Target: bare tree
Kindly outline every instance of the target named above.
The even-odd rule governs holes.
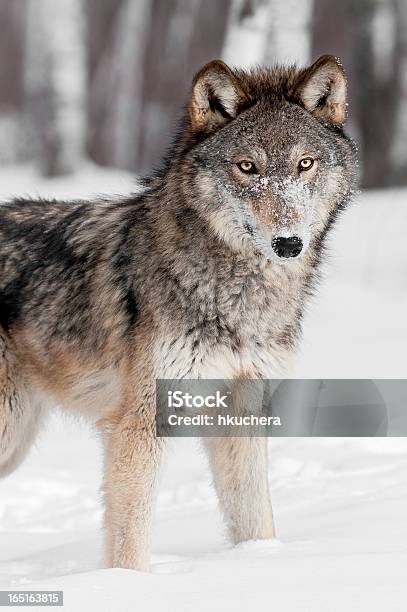
[[[394,125],[394,129],[390,152],[391,168],[391,175],[388,180],[393,184],[407,185],[407,0],[396,0],[395,4],[394,21],[395,45],[395,54],[398,77],[398,88],[396,92],[392,91],[388,91],[388,95],[395,98],[396,107]]]
[[[359,148],[363,171],[362,183],[366,187],[385,186],[389,184],[391,175],[391,150],[399,86],[398,65],[394,44],[395,6],[394,0],[368,0],[360,4],[354,0],[353,11],[358,36],[354,38],[354,47],[355,67],[354,78],[358,84],[357,95],[359,130]]]
[[[87,89],[88,93],[87,100],[87,152],[90,158],[100,165],[108,165],[111,155],[107,131],[108,120],[107,116],[110,108],[113,103],[114,93],[114,50],[117,22],[124,0],[86,0],[86,20],[87,26],[86,31],[87,35],[86,39],[88,52]]]
[[[267,43],[264,59],[266,64],[283,63],[305,65],[309,62],[311,55],[311,22],[313,10],[313,0],[302,0],[299,2],[296,0],[269,0],[269,13],[268,15],[269,23]]]
[[[99,40],[99,57],[95,57],[95,62],[91,70],[90,89],[90,124],[89,135],[92,146],[97,145],[96,157],[101,163],[132,170],[137,169],[140,135],[142,128],[141,114],[144,74],[144,55],[151,14],[151,0],[121,0],[111,15],[110,24],[105,36]],[[90,4],[88,8],[89,17],[101,18],[97,13],[98,7]],[[103,18],[98,27],[103,30]]]
[[[142,111],[143,71],[144,53],[146,45],[146,38],[151,16],[151,0],[139,0],[136,5],[132,0],[128,0],[121,10],[117,26],[117,52],[115,56],[117,63],[117,93],[112,110],[113,137],[112,164],[123,168],[134,169],[138,163],[139,145],[142,128]]]
[[[0,22],[2,26],[2,34],[0,40],[0,161],[13,162],[23,159],[27,156],[28,142],[22,119],[23,115],[24,92],[23,83],[24,39],[25,24],[26,2],[22,0],[21,2],[0,2]]]
[[[270,25],[270,0],[233,0],[230,10],[222,56],[227,63],[243,68],[250,68],[263,61],[265,57],[268,41]]]
[[[84,136],[85,132],[86,54],[84,42],[84,29],[82,0],[28,0],[25,67],[25,86],[27,98],[27,109],[34,127],[42,172],[48,175],[54,175],[72,172],[83,158],[85,146]]]
[[[234,0],[231,7],[223,55],[226,61],[245,68],[260,64],[272,65],[278,62],[306,64],[310,58],[311,40],[310,28],[312,13],[313,0],[303,0],[299,3],[294,0],[241,0]]]

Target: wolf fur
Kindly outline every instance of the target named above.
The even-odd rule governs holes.
[[[48,411],[55,405],[91,417],[101,433],[105,447],[106,561],[109,566],[147,570],[157,476],[164,444],[155,435],[155,379],[160,378],[272,378],[286,375],[300,340],[302,310],[315,281],[326,234],[351,197],[355,179],[354,148],[342,130],[346,107],[346,79],[336,58],[325,55],[308,68],[260,68],[247,72],[231,69],[219,60],[209,63],[195,76],[181,130],[161,168],[145,179],[143,191],[124,198],[71,202],[17,199],[0,206],[0,473],[9,474],[23,459]],[[265,440],[255,438],[209,439],[206,444],[219,499],[232,542],[273,537],[274,530],[267,478],[267,456]],[[300,256],[284,259],[274,252],[275,239],[295,235],[303,242]],[[301,159],[312,159],[312,168],[300,169]]]

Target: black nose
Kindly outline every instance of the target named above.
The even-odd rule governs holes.
[[[281,258],[286,258],[297,257],[301,253],[303,246],[302,240],[299,237],[294,236],[290,237],[280,237],[276,238],[272,241],[272,245],[273,249],[277,255]]]

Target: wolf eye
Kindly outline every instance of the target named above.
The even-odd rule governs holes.
[[[246,174],[257,174],[258,172],[256,167],[254,163],[249,161],[244,160],[238,163],[237,164],[237,168],[238,167],[240,171]]]
[[[301,159],[299,163],[299,171],[305,171],[309,170],[313,167],[314,163],[314,159],[310,157],[306,157],[306,158]]]

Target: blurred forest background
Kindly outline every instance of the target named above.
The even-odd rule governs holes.
[[[349,78],[349,111],[348,130],[358,144],[362,170],[362,182],[365,188],[407,184],[407,0],[0,0],[0,165],[36,160],[43,175],[52,176],[72,173],[87,158],[98,164],[142,173],[157,164],[174,131],[194,72],[206,61],[219,57],[234,65],[246,67],[259,63],[294,62],[304,65],[323,53],[334,53],[342,60]]]

